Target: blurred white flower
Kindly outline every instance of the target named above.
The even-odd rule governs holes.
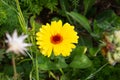
[[[115,37],[115,41],[116,43],[120,43],[120,31],[115,31],[114,33]]]
[[[117,61],[113,59],[113,57],[109,51],[107,54],[108,62],[112,65],[114,66],[117,62]]]
[[[16,29],[12,35],[11,37],[7,32],[6,35],[7,38],[6,43],[7,43],[9,48],[8,47],[7,52],[11,52],[10,51],[15,53],[16,54],[20,54],[20,53],[24,55],[26,55],[25,52],[26,51],[27,51],[26,47],[29,46],[30,46],[32,45],[24,42],[24,41],[27,37],[27,35],[23,35],[23,34],[20,36],[18,36]]]

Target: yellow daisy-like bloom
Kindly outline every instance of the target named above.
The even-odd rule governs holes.
[[[53,52],[55,56],[61,55],[64,56],[69,56],[71,51],[72,51],[72,49],[76,47],[74,44],[74,43],[78,43],[78,39],[79,37],[77,36],[77,32],[75,32],[74,27],[75,26],[72,26],[68,23],[64,23],[66,24],[62,25],[62,21],[60,19],[58,22],[54,21],[51,22],[51,25],[47,23],[46,25],[42,25],[42,26],[39,31],[39,32],[36,33],[37,45],[39,45],[40,50],[43,55],[46,56],[50,57],[52,52]]]

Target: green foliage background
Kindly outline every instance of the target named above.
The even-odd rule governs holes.
[[[119,15],[120,5],[120,0],[88,0],[19,0],[20,7],[26,23],[30,40],[32,37],[33,42],[35,47],[31,47],[32,50],[29,51],[33,53],[32,54],[34,59],[33,60],[28,57],[26,57],[20,56],[16,58],[17,68],[17,70],[20,74],[19,79],[22,80],[29,80],[31,74],[33,80],[36,80],[36,75],[34,61],[36,64],[36,58],[38,61],[39,76],[40,80],[53,80],[53,77],[50,76],[51,72],[49,71],[51,71],[62,80],[119,80],[120,78],[120,64],[118,63],[114,66],[107,64],[106,66],[102,68],[106,63],[108,63],[107,58],[103,57],[100,50],[101,48],[100,46],[104,31],[110,33],[115,30],[119,30],[120,28],[120,19]],[[45,57],[40,54],[36,47],[37,47],[35,42],[35,32],[37,32],[39,28],[42,24],[49,23],[53,20],[58,20],[60,19],[64,22],[68,22],[73,25],[75,25],[75,29],[80,37],[79,39],[79,43],[77,44],[77,48],[72,52],[70,57],[64,58],[61,56],[55,58],[54,56],[50,58]],[[12,80],[13,71],[12,67],[11,58],[11,54],[6,54],[5,50],[6,48],[6,44],[4,43],[2,38],[5,38],[5,33],[8,32],[12,33],[16,28],[20,34],[22,31],[21,25],[19,22],[19,16],[18,18],[19,11],[17,8],[15,0],[0,0],[0,53],[0,79],[3,80]],[[57,69],[63,69],[63,72],[60,70]],[[87,48],[87,51],[84,50]]]

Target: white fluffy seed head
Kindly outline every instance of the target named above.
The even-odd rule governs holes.
[[[12,35],[11,37],[7,32],[6,34],[7,40],[4,41],[8,44],[8,47],[7,52],[14,52],[16,54],[20,54],[20,53],[24,55],[26,55],[25,52],[26,51],[28,50],[25,48],[32,45],[28,43],[25,43],[24,41],[27,37],[27,35],[22,35],[18,36],[16,29]]]

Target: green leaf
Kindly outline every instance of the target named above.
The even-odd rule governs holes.
[[[76,21],[89,32],[91,32],[91,30],[89,22],[86,17],[78,13],[74,12],[68,12],[66,13],[70,16]]]
[[[102,48],[98,48],[94,47],[96,48],[93,47],[89,49],[89,52],[91,56],[96,56],[97,54],[101,49]]]
[[[64,58],[60,56],[58,57],[58,61],[55,62],[55,64],[58,69],[62,68],[66,68],[68,66],[65,61],[65,58]]]
[[[38,59],[39,68],[42,70],[54,70],[62,68],[66,68],[68,66],[65,61],[65,58],[60,56],[59,57],[55,57],[55,58],[51,60],[50,58],[44,56],[40,56]]]
[[[109,30],[114,28],[112,27],[120,26],[119,21],[120,23],[120,18],[115,14],[113,10],[107,10],[98,15],[96,19],[96,23],[98,27],[104,30]]]
[[[106,10],[104,11],[97,16],[93,23],[93,33],[90,34],[96,39],[101,37],[102,34],[103,36],[103,32],[110,31],[111,31],[118,27],[119,29],[120,27],[119,28],[120,24],[120,17],[117,15],[116,14],[113,10]]]
[[[62,75],[60,78],[60,80],[70,80],[68,76],[66,75]]]
[[[55,9],[57,9],[56,5],[58,5],[58,1],[56,0],[48,0],[47,4],[44,6],[51,10],[52,13]]]
[[[81,55],[86,53],[87,49],[87,47],[83,46],[78,46],[71,52],[75,55]]]
[[[116,17],[117,16],[113,10],[106,10],[104,11],[97,16],[96,19],[99,21],[108,20],[106,21],[112,22]]]
[[[49,59],[49,58],[42,55],[40,57],[39,55],[38,62],[39,68],[42,70],[52,70],[57,68]]]
[[[97,22],[98,21],[94,20],[93,25],[94,26],[93,29],[93,33],[91,33],[91,37],[92,36],[96,39],[100,38],[100,33],[104,32],[101,30],[102,29],[98,27]]]
[[[85,55],[87,48],[83,46],[78,46],[80,47],[76,47],[76,49],[71,53],[75,54],[73,55],[73,59],[69,66],[73,68],[81,68],[81,69],[90,67],[92,64],[91,60],[89,60],[89,58]]]
[[[92,64],[91,60],[89,60],[89,59],[86,55],[82,54],[84,55],[76,55],[73,60],[70,64],[70,67],[75,68],[81,68],[82,69],[90,67]]]
[[[84,2],[83,1],[84,5],[84,10],[85,8],[84,12],[84,15],[86,15],[86,14],[91,7],[92,7],[96,0],[83,0]]]
[[[51,62],[49,60],[47,63],[47,61],[44,63],[39,64],[39,68],[42,70],[54,70],[58,68]]]

